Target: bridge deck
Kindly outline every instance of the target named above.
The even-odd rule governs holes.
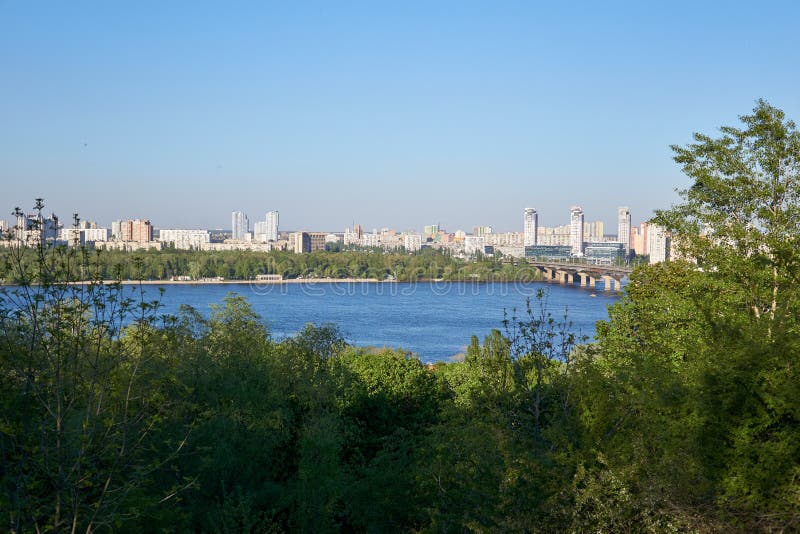
[[[588,274],[595,274],[599,276],[605,275],[616,276],[627,276],[633,271],[633,267],[629,267],[606,265],[586,264],[572,263],[550,262],[543,262],[533,261],[528,263],[534,266],[557,270],[577,272],[584,272]]]

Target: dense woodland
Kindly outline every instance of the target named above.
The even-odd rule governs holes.
[[[522,310],[509,310],[508,320],[484,340],[472,339],[464,361],[426,366],[404,354],[347,346],[333,325],[310,326],[290,340],[273,340],[266,325],[280,323],[281,317],[257,317],[243,298],[231,294],[207,319],[189,307],[173,318],[160,316],[157,302],[144,302],[130,285],[66,285],[75,262],[90,270],[92,262],[77,251],[63,250],[5,256],[6,274],[34,273],[20,288],[7,288],[0,315],[0,518],[14,532],[69,530],[260,532],[300,531],[441,532],[787,532],[800,530],[800,195],[800,135],[780,111],[761,101],[740,127],[723,129],[719,139],[697,134],[695,144],[674,148],[677,160],[693,183],[678,206],[658,214],[658,222],[671,229],[681,254],[694,260],[639,267],[593,340],[574,339],[560,310],[547,310],[546,294]]]
[[[250,280],[261,274],[278,274],[287,279],[302,278],[365,278],[381,280],[414,281],[429,279],[441,279],[453,281],[524,281],[542,279],[538,271],[521,261],[510,258],[480,258],[476,261],[466,261],[433,249],[426,249],[416,254],[388,253],[373,251],[319,251],[308,254],[298,254],[282,251],[263,252],[243,251],[191,251],[167,249],[133,252],[107,250],[82,250],[83,259],[72,258],[66,265],[73,279],[91,280],[96,278],[106,280],[167,280],[174,276],[189,276],[196,280],[204,278],[221,277],[227,280]],[[28,249],[28,267],[35,270],[35,252]],[[20,273],[8,272],[11,282],[16,281]],[[7,249],[0,248],[0,260],[11,252]]]

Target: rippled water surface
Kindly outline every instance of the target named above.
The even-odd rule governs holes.
[[[534,297],[539,290],[546,290],[548,308],[554,316],[561,317],[566,307],[575,331],[593,337],[596,321],[607,318],[607,306],[619,298],[600,289],[595,291],[544,283],[427,283],[340,283],[257,285],[246,284],[165,285],[162,301],[164,313],[176,313],[180,304],[188,304],[206,315],[210,313],[210,304],[221,303],[229,291],[244,296],[267,324],[273,336],[279,338],[294,334],[308,323],[336,323],[351,344],[396,347],[416,352],[424,362],[442,360],[463,352],[473,334],[482,338],[494,328],[501,329],[505,310],[522,309],[528,297]],[[155,291],[153,287],[146,287],[147,292]]]

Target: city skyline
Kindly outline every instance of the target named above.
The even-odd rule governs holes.
[[[550,221],[540,224],[537,209],[529,206],[523,209],[523,221],[515,228],[504,229],[485,222],[471,224],[464,228],[459,227],[455,228],[441,223],[430,223],[426,221],[403,227],[393,227],[385,224],[367,225],[359,223],[357,217],[352,217],[352,224],[366,233],[378,230],[391,229],[399,232],[436,233],[441,230],[450,233],[464,232],[472,235],[477,228],[482,233],[517,233],[524,234],[525,244],[535,244],[533,236],[537,235],[537,230],[544,228],[549,229],[572,226],[574,209],[580,210],[581,222],[584,218],[584,212],[581,206],[572,205],[568,207],[569,214],[564,216],[568,208],[562,210],[562,219]],[[151,224],[153,229],[178,229],[185,230],[198,229],[230,232],[233,238],[242,240],[244,235],[249,233],[254,237],[259,234],[267,236],[265,240],[276,240],[279,226],[279,210],[266,211],[265,221],[251,220],[249,213],[243,210],[233,210],[229,215],[228,224],[215,227],[206,227],[196,224],[181,226],[160,224],[155,218],[146,216],[128,217],[117,216],[108,222],[91,215],[71,211],[80,221],[81,229],[89,222],[96,226],[108,228],[112,233],[116,233],[113,228],[125,220],[141,220]],[[72,223],[48,207],[47,198],[37,197],[44,205],[44,214],[52,214],[58,217],[64,228],[72,228]],[[589,220],[605,225],[610,231],[604,235],[619,235],[622,226],[606,225],[605,219],[590,213]],[[297,228],[288,228],[280,224],[280,231],[308,231],[312,226],[300,224]],[[631,226],[631,210],[627,207],[617,207],[615,213],[627,212],[628,232]],[[22,203],[15,204],[23,214],[32,215],[36,210],[32,207],[26,209]],[[10,227],[14,225],[14,216],[0,216],[0,221]],[[344,229],[340,228],[315,228],[315,230],[342,234]],[[352,227],[346,222],[345,231]]]
[[[688,182],[671,158],[670,144],[688,144],[694,131],[711,134],[762,97],[794,117],[800,116],[800,72],[786,67],[797,62],[793,23],[800,8],[791,2],[767,2],[724,9],[685,1],[653,6],[636,3],[479,5],[460,2],[346,5],[257,4],[239,7],[151,2],[112,6],[81,4],[8,2],[0,4],[0,44],[4,83],[0,87],[1,144],[0,175],[8,199],[48,198],[48,209],[64,214],[76,212],[102,220],[148,217],[163,227],[226,228],[231,209],[257,216],[269,205],[281,210],[282,227],[340,229],[343,219],[357,218],[364,226],[406,227],[437,222],[453,229],[490,224],[502,232],[517,228],[520,210],[534,205],[542,222],[560,220],[562,206],[578,204],[613,228],[617,203],[624,202],[632,211],[634,225],[651,217],[653,209],[668,208]]]
[[[657,225],[644,223],[637,227],[630,227],[630,211],[628,207],[618,207],[619,222],[616,235],[604,233],[604,221],[585,221],[581,206],[571,206],[569,224],[551,227],[539,226],[535,208],[525,208],[523,212],[523,231],[495,232],[491,226],[474,226],[471,234],[460,229],[450,233],[438,224],[425,225],[421,236],[416,230],[399,231],[387,228],[366,233],[361,225],[355,223],[341,232],[298,230],[278,232],[279,211],[268,211],[264,221],[257,221],[251,233],[247,214],[240,211],[231,212],[231,231],[213,234],[207,229],[155,229],[150,220],[118,220],[112,222],[111,229],[99,227],[96,221],[84,220],[73,213],[72,226],[65,226],[55,214],[48,216],[43,212],[44,199],[38,197],[34,214],[25,214],[18,208],[14,208],[16,222],[12,227],[0,221],[4,246],[28,245],[42,243],[58,246],[87,246],[95,248],[132,251],[168,248],[209,251],[244,250],[263,252],[290,250],[299,254],[328,249],[329,243],[336,252],[339,245],[362,247],[372,250],[418,252],[423,246],[447,250],[452,254],[466,258],[500,255],[516,258],[546,258],[552,260],[583,258],[595,263],[626,261],[632,254],[644,255],[649,247],[651,263],[669,260],[671,256],[671,234]]]

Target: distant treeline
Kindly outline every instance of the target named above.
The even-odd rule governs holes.
[[[168,249],[131,252],[107,250],[85,250],[64,266],[72,279],[137,280],[167,280],[173,277],[188,276],[194,279],[220,277],[230,280],[250,280],[261,274],[278,274],[287,279],[300,278],[369,278],[383,280],[412,281],[430,279],[441,279],[455,281],[525,281],[542,279],[539,272],[520,260],[485,258],[474,261],[466,261],[435,250],[425,250],[415,254],[366,252],[362,251],[320,251],[307,254],[298,254],[282,251],[263,252],[241,251],[188,251]],[[0,248],[0,261],[10,253],[9,249]],[[35,254],[34,248],[25,251],[31,260]]]

